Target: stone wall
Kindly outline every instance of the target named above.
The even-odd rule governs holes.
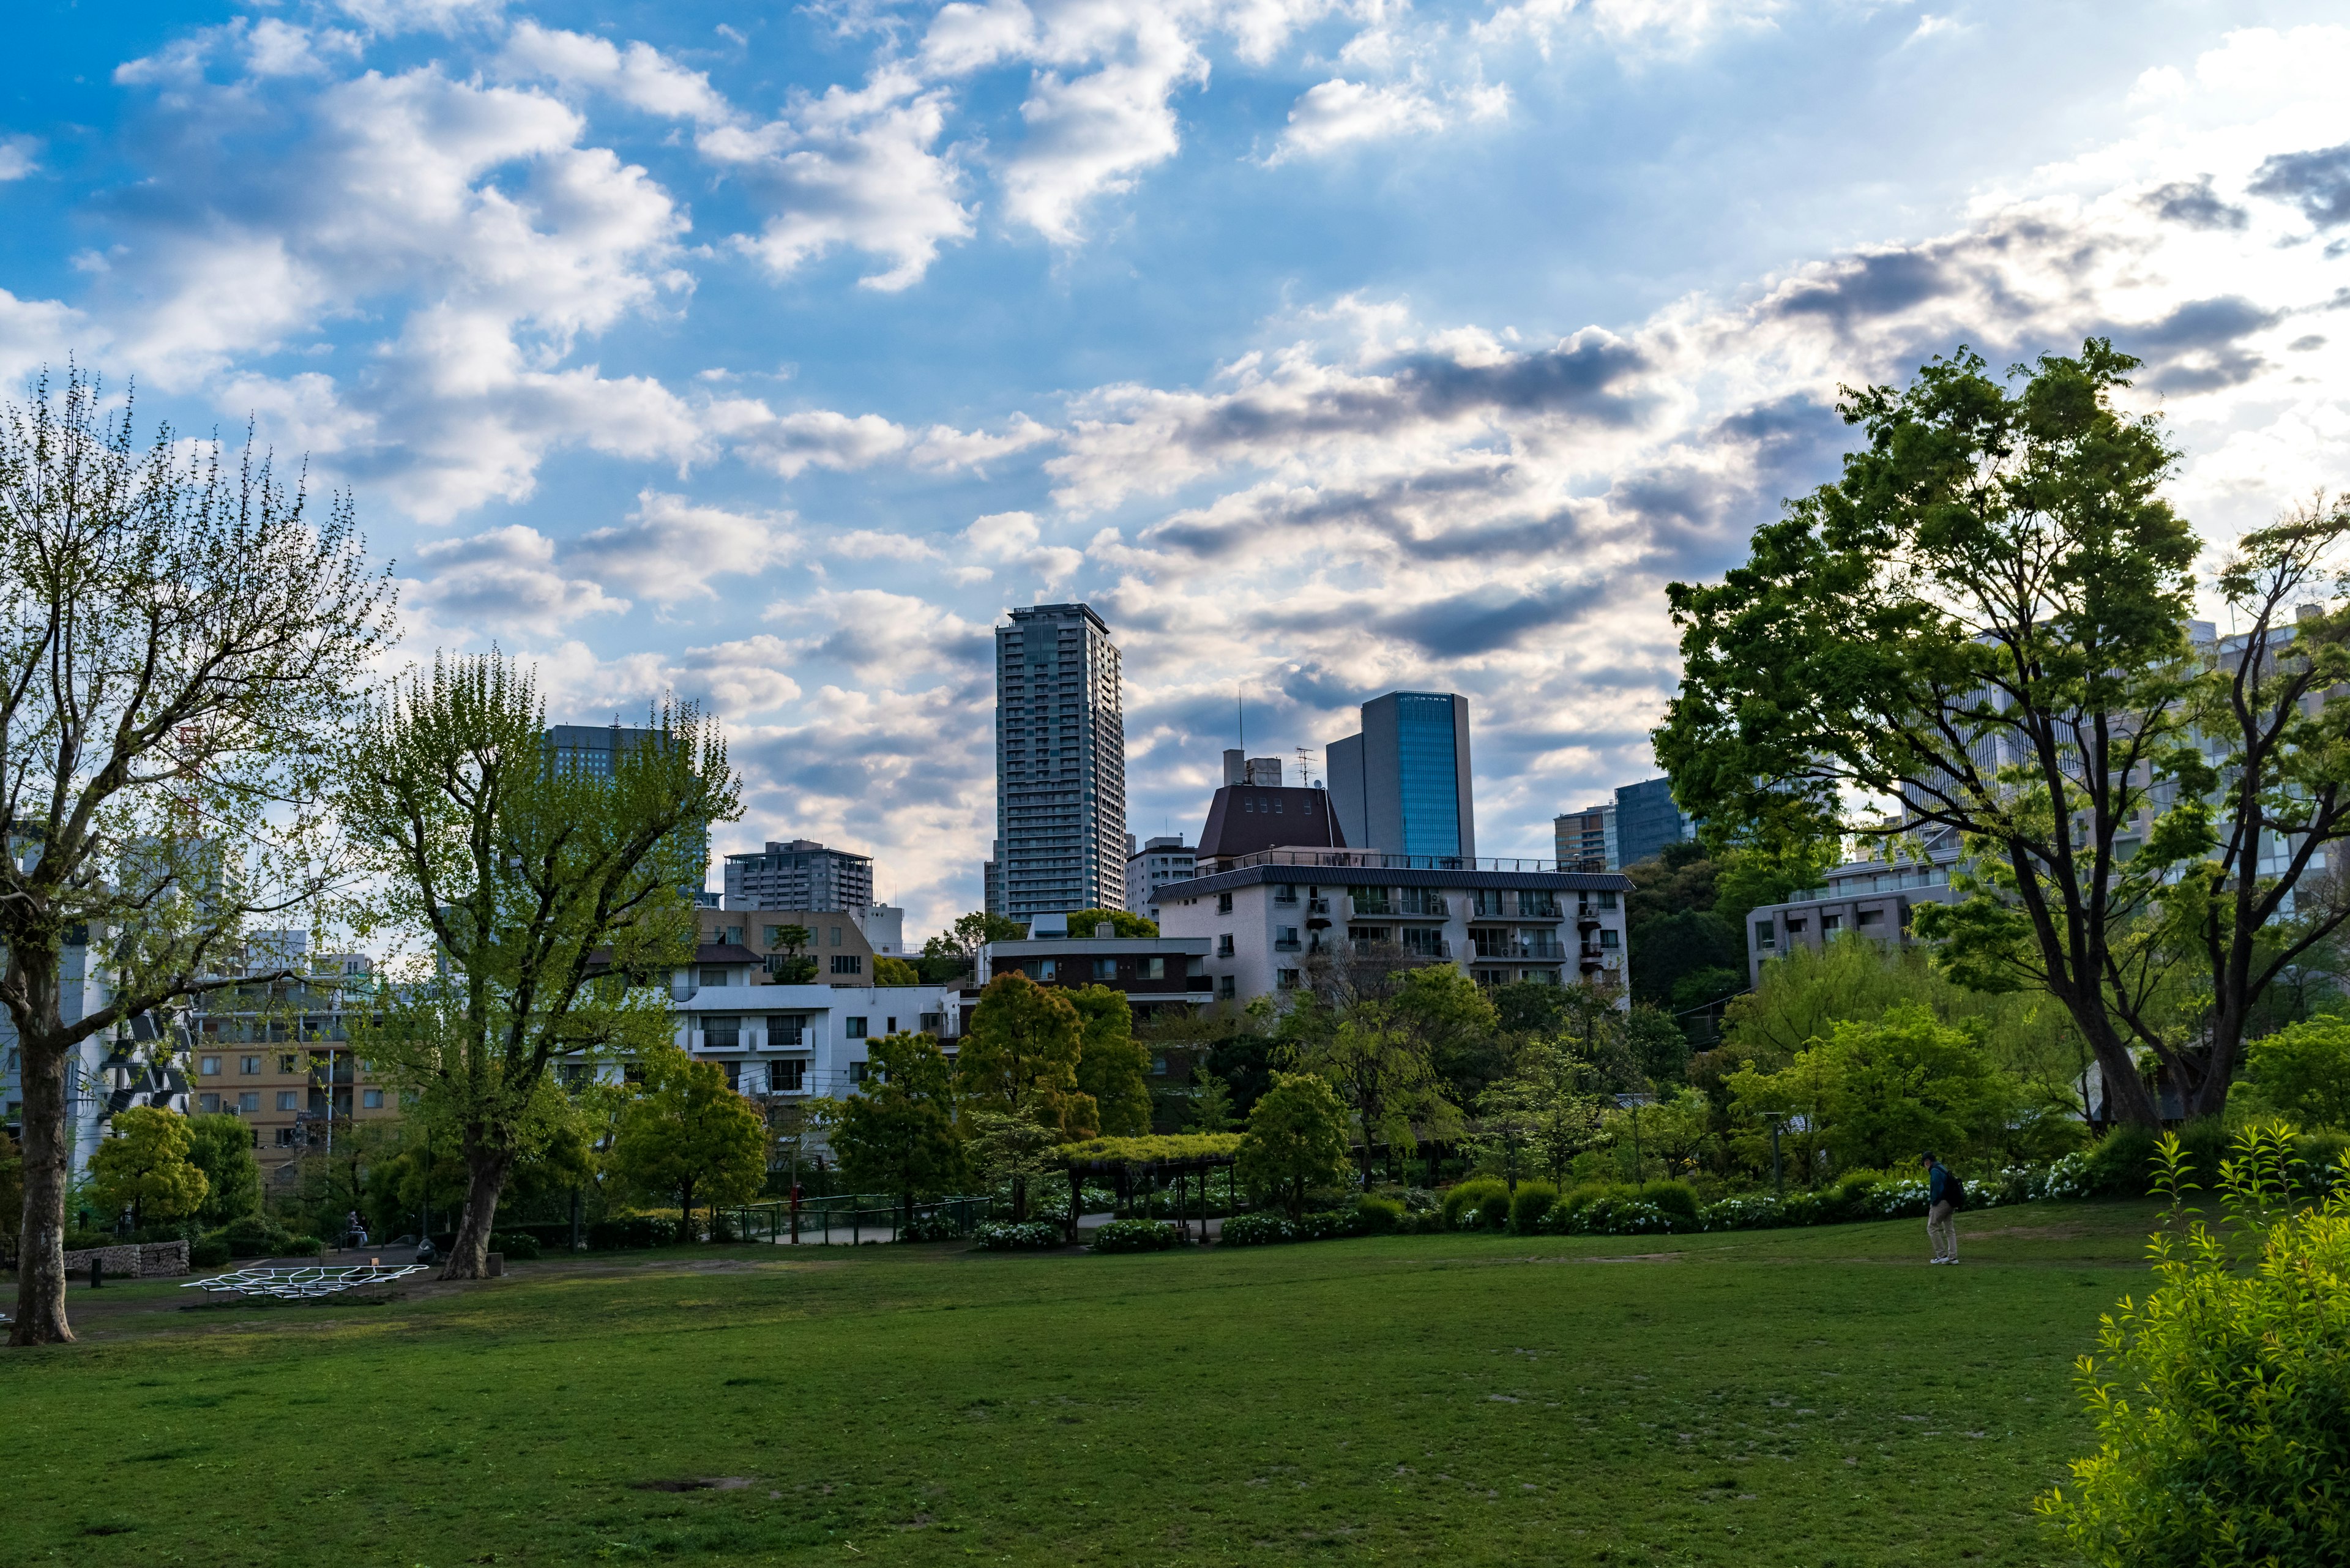
[[[131,1244],[66,1251],[63,1263],[68,1275],[87,1275],[93,1259],[101,1262],[105,1277],[116,1279],[182,1275],[189,1273],[189,1245],[184,1240],[168,1242]]]

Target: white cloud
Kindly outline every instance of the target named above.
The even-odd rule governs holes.
[[[589,531],[565,550],[566,559],[593,570],[601,582],[620,587],[667,607],[690,599],[715,600],[712,579],[721,576],[754,576],[794,556],[793,517],[788,514],[754,516],[691,502],[682,496],[648,489],[639,493],[638,508],[623,524]]]
[[[28,135],[0,136],[0,184],[26,178],[40,167],[37,158],[41,144],[37,139]]]
[[[1412,133],[1441,130],[1448,122],[1442,110],[1413,85],[1399,84],[1378,87],[1333,78],[1303,93],[1289,112],[1286,128],[1268,164],[1277,164],[1292,157],[1318,155],[1349,144]]]
[[[57,300],[23,299],[0,287],[0,380],[13,390],[16,385],[44,365],[60,369],[75,352],[88,353],[106,346],[101,331],[80,311]]]
[[[919,467],[943,469],[979,468],[991,462],[1055,440],[1057,432],[1023,413],[1014,413],[1003,432],[962,431],[946,425],[933,425],[924,431],[910,459]]]
[[[629,600],[611,597],[591,578],[568,576],[557,566],[556,543],[525,525],[514,524],[466,538],[427,545],[419,551],[419,564],[432,574],[404,595],[440,624],[545,633],[556,630],[584,616],[624,612]]]
[[[510,34],[499,64],[513,75],[547,78],[574,88],[603,93],[650,114],[716,125],[734,119],[731,105],[711,86],[706,73],[688,70],[643,42],[631,42],[624,49],[608,40],[579,33],[547,28],[525,18]]]
[[[947,99],[899,68],[879,70],[861,91],[833,86],[818,98],[799,97],[785,115],[761,127],[723,126],[703,131],[697,145],[705,155],[730,169],[770,214],[760,233],[736,242],[780,277],[837,246],[854,249],[892,264],[858,280],[862,286],[886,292],[902,290],[921,280],[943,244],[972,233],[972,216],[960,202],[962,173],[951,161],[931,151],[943,130]]]
[[[724,438],[738,455],[785,478],[794,478],[811,466],[843,471],[865,467],[904,451],[912,439],[903,427],[876,414],[850,416],[832,410],[807,410],[777,415],[763,400],[733,399],[712,402],[705,418],[709,430]]]

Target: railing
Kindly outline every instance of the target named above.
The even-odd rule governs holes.
[[[1303,950],[1303,943],[1297,939],[1279,939],[1273,943],[1274,950],[1281,952],[1295,952]]]
[[[1570,956],[1567,948],[1556,943],[1484,940],[1482,936],[1474,943],[1475,957],[1488,960],[1516,960],[1558,962]],[[1586,950],[1586,955],[1597,950]]]
[[[1605,868],[1587,860],[1557,861],[1535,858],[1482,857],[1401,855],[1368,850],[1268,849],[1234,857],[1222,863],[1224,869],[1234,870],[1262,866],[1314,867],[1337,868],[1544,873],[1601,870]]]
[[[893,1240],[905,1217],[903,1202],[889,1195],[864,1194],[803,1199],[795,1225],[788,1199],[718,1209],[713,1217],[718,1224],[731,1227],[735,1239],[746,1242],[767,1244],[857,1244],[868,1240]],[[943,1219],[959,1237],[967,1236],[987,1218],[990,1199],[983,1196],[958,1196],[914,1205],[917,1220]]]

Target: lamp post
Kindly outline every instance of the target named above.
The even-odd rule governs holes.
[[[1765,1113],[1765,1119],[1769,1122],[1773,1169],[1774,1195],[1778,1200],[1783,1201],[1783,1183],[1780,1143],[1782,1127],[1787,1118],[1784,1113]]]

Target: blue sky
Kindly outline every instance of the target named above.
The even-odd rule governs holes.
[[[1196,832],[1242,691],[1254,751],[1317,747],[1351,728],[1353,703],[1398,685],[1471,695],[1482,850],[1547,854],[1550,817],[1651,771],[1645,738],[1675,677],[1662,584],[1730,565],[1752,525],[1834,470],[1838,385],[1888,379],[1963,341],[2004,362],[2106,332],[2148,360],[2138,392],[2185,451],[2175,495],[2216,549],[2314,486],[2344,482],[2350,318],[2350,34],[2319,5],[1779,4],[1770,0],[1546,0],[1409,6],[1379,0],[1045,0],[766,8],[389,0],[104,9],[26,0],[0,107],[0,377],[78,357],[188,432],[244,426],[356,496],[369,537],[403,579],[404,658],[497,644],[537,661],[558,718],[629,715],[668,689],[707,701],[728,721],[750,807],[720,847],[801,834],[869,850],[920,930],[974,904],[993,812],[988,628],[1013,604],[1086,597],[1126,648],[1132,827]]]

